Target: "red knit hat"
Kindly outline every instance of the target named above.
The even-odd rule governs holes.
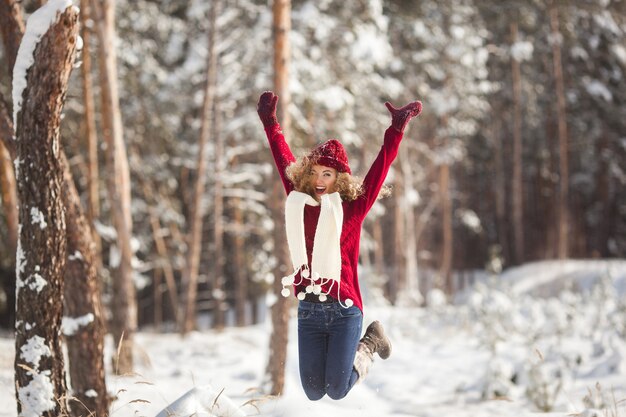
[[[319,145],[310,152],[309,157],[311,160],[317,164],[333,168],[340,172],[345,172],[351,175],[351,170],[348,164],[348,159],[347,154],[342,144],[337,139],[331,139]]]

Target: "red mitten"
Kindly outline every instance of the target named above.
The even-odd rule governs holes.
[[[278,98],[272,91],[265,91],[260,97],[257,106],[257,112],[265,128],[270,127],[278,123],[276,114],[276,110]]]
[[[401,108],[396,108],[392,106],[388,101],[385,104],[391,114],[392,118],[391,126],[398,131],[402,133],[406,127],[411,118],[418,116],[422,110],[422,104],[419,100],[414,102],[410,103]]]

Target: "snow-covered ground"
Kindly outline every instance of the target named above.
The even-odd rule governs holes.
[[[268,352],[269,323],[245,328],[229,328],[222,332],[206,331],[192,333],[184,339],[175,334],[158,334],[143,330],[137,336],[137,375],[122,377],[108,376],[109,391],[117,396],[110,416],[154,416],[189,390],[196,388],[197,402],[210,409],[214,402],[213,414],[198,408],[198,417],[229,415],[226,400],[230,399],[242,415],[301,417],[314,416],[374,416],[467,417],[540,415],[545,416],[626,417],[626,261],[596,262],[547,262],[527,265],[507,272],[493,285],[479,284],[455,305],[437,304],[424,308],[366,306],[365,324],[376,318],[383,322],[394,343],[393,355],[388,361],[376,360],[366,381],[352,390],[344,400],[334,401],[326,398],[317,402],[309,402],[300,388],[297,361],[296,320],[292,318],[284,395],[277,399],[264,396],[260,389]],[[0,343],[0,417],[16,417],[13,383],[13,340],[5,335]],[[542,406],[551,412],[541,412]]]

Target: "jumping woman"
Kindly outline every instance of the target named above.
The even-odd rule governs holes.
[[[287,194],[285,214],[287,240],[294,269],[292,274],[282,278],[282,295],[286,297],[293,291],[298,300],[298,338],[300,379],[309,400],[319,400],[326,394],[333,399],[343,399],[356,383],[364,379],[376,353],[384,360],[391,354],[391,344],[378,320],[371,323],[361,339],[363,308],[357,272],[361,227],[366,215],[376,201],[391,164],[397,155],[403,132],[409,121],[421,113],[422,105],[418,100],[398,109],[388,103],[384,103],[391,114],[391,126],[386,130],[382,147],[362,183],[352,176],[345,149],[337,139],[329,139],[297,161],[285,140],[276,116],[278,97],[270,90],[260,96],[257,111],[265,130],[276,166]]]

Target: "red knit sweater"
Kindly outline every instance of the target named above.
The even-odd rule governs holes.
[[[337,294],[338,286],[333,284],[329,294],[344,303],[350,298],[359,309],[363,310],[362,299],[359,285],[357,268],[360,248],[360,237],[362,224],[366,215],[375,202],[386,177],[391,164],[396,157],[403,134],[391,127],[385,132],[383,145],[363,181],[363,187],[364,193],[356,200],[342,203],[344,215],[340,240],[341,256],[341,277],[340,294]],[[286,141],[279,125],[274,125],[265,129],[274,159],[287,194],[295,189],[286,176],[285,169],[296,160]],[[320,206],[305,205],[304,222],[306,248],[310,267],[315,233],[320,213]],[[302,286],[296,288],[295,294],[306,289]],[[324,292],[329,289],[325,285]],[[295,282],[299,282],[298,276]]]

